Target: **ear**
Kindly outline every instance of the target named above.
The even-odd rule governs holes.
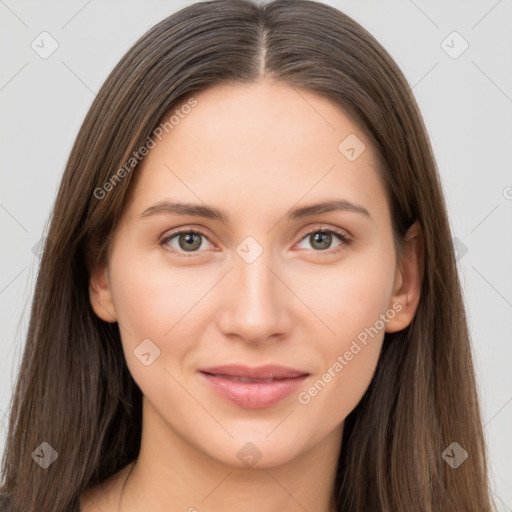
[[[91,274],[89,282],[89,295],[92,308],[98,317],[107,322],[113,323],[117,321],[110,284],[110,279],[108,266],[106,265],[96,267]]]
[[[416,312],[419,303],[422,287],[424,267],[424,243],[423,232],[418,220],[409,229],[405,235],[404,248],[401,260],[397,267],[393,291],[389,307],[395,304],[394,310],[397,311],[395,316],[387,322],[385,331],[390,333],[399,331],[407,327],[412,321]]]

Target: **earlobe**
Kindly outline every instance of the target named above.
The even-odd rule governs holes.
[[[98,317],[107,322],[113,323],[117,321],[112,295],[108,270],[108,265],[103,265],[105,266],[95,268],[91,275],[89,283],[89,295],[92,308]]]
[[[423,279],[424,265],[424,240],[421,226],[417,220],[409,229],[405,236],[403,255],[396,272],[392,298],[389,307],[394,309],[396,313],[394,317],[388,321],[385,330],[390,333],[399,331],[407,327],[412,321],[416,312],[420,299]]]

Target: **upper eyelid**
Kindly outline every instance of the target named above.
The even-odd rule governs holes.
[[[208,234],[203,231],[203,229],[198,228],[186,227],[182,228],[176,228],[176,231],[166,232],[160,237],[160,241],[163,242],[180,234],[187,233],[195,233],[200,235],[207,239],[212,243],[211,238]]]
[[[332,232],[338,236],[342,236],[348,239],[352,239],[352,235],[346,230],[342,228],[324,227],[321,226],[317,227],[313,227],[309,229],[308,228],[301,239],[307,236],[313,232]]]

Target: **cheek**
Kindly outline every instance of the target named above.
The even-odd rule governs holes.
[[[147,337],[153,336],[161,338],[174,326],[201,297],[207,290],[207,283],[212,282],[211,270],[197,270],[197,267],[173,265],[163,257],[159,249],[151,249],[137,250],[135,241],[130,245],[129,239],[124,250],[120,244],[116,253],[112,254],[112,274],[113,292],[116,312],[120,322],[124,323],[129,331],[134,331]]]
[[[341,269],[335,276],[331,273],[330,278],[320,279],[318,291],[323,288],[323,293],[315,295],[315,311],[329,327],[329,331],[324,328],[317,349],[321,353],[322,366],[317,377],[299,398],[299,402],[309,409],[313,417],[329,409],[330,415],[326,421],[334,426],[341,421],[356,407],[369,385],[378,362],[385,331],[385,320],[392,318],[389,306],[395,268],[391,264],[387,265],[381,261],[374,264]]]
[[[129,368],[136,381],[146,373],[138,355],[141,347],[147,346],[143,353],[150,352],[153,359],[153,352],[158,355],[151,367],[155,368],[161,366],[171,369],[181,361],[188,351],[193,350],[190,341],[197,326],[197,318],[191,323],[194,318],[193,308],[207,291],[204,281],[194,276],[192,270],[174,269],[151,264],[136,256],[112,261],[112,277],[114,301],[126,359]]]
[[[193,307],[207,291],[194,285],[194,279],[182,280],[183,273],[161,269],[148,270],[149,266],[135,265],[129,270],[125,267],[125,279],[117,279],[115,293],[115,305],[119,323],[123,349],[128,370],[145,397],[161,411],[165,411],[170,403],[184,411],[190,404],[190,397],[184,390],[181,369],[183,365],[187,365],[195,349],[193,340],[201,338]]]
[[[337,351],[367,328],[374,326],[379,317],[389,307],[394,277],[394,268],[391,262],[375,258],[354,258],[354,260],[343,262],[338,267],[322,268],[313,273],[309,272],[296,273],[301,277],[294,280],[294,290],[314,315],[308,314],[303,316],[303,321],[308,323],[307,328],[313,327],[311,323],[315,316],[322,322],[317,324],[325,342],[326,351],[330,353]],[[379,321],[378,328],[383,329]]]

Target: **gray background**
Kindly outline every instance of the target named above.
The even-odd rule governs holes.
[[[379,2],[366,0],[334,1],[325,2],[347,13],[369,30],[394,57],[412,86],[429,131],[440,171],[459,259],[458,264],[468,310],[486,436],[490,455],[491,486],[499,511],[512,511],[512,443],[510,434],[512,425],[512,270],[512,175],[511,171],[512,121],[512,2],[508,0],[430,1],[408,0]],[[46,223],[73,140],[96,92],[119,58],[150,26],[193,1],[107,1],[92,0],[44,1],[0,0],[1,50],[0,96],[1,112],[0,259],[0,448],[3,452],[9,403],[23,346],[38,262],[36,245],[44,233]],[[58,42],[58,49],[45,60],[30,45],[45,30]],[[446,37],[456,30],[470,46],[457,58],[452,58],[444,49],[449,44],[456,53],[462,48],[460,40]]]

